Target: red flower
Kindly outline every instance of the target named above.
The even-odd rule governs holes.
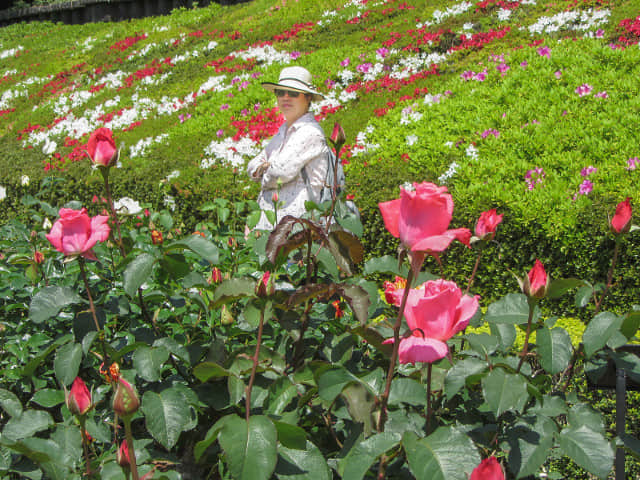
[[[539,259],[536,259],[534,266],[529,272],[527,276],[524,280],[523,292],[528,296],[539,299],[545,297],[548,289],[548,285],[550,280],[546,273],[546,272],[542,263]]]
[[[66,396],[66,403],[67,407],[72,414],[79,416],[85,415],[90,409],[92,405],[91,394],[83,380],[79,377],[76,377],[72,384],[71,389]]]
[[[386,302],[392,305],[400,306],[401,299],[405,289],[407,281],[403,278],[399,276],[396,276],[394,282],[385,281],[383,285],[385,289],[384,293]]]
[[[477,222],[475,229],[475,235],[482,240],[492,240],[495,236],[496,227],[502,222],[503,214],[497,215],[495,208],[488,211],[482,212]]]
[[[614,232],[618,234],[629,232],[631,225],[632,209],[630,201],[630,197],[628,197],[622,202],[617,205],[615,214],[611,221],[611,227]]]
[[[496,458],[492,456],[481,461],[481,463],[474,469],[469,478],[469,480],[505,480],[505,476],[499,463]]]
[[[55,222],[50,231],[46,236],[55,249],[67,256],[80,255],[88,259],[97,260],[92,250],[93,246],[98,242],[106,241],[110,233],[110,228],[107,223],[108,216],[98,216],[91,218],[88,215],[86,209],[76,210],[66,208],[62,208],[59,212],[60,218]]]
[[[219,283],[223,280],[221,271],[218,267],[214,267],[212,270],[209,280],[208,284],[215,284]]]
[[[341,309],[340,302],[338,299],[331,303],[335,310],[335,318],[338,319],[343,317],[344,315],[344,311]]]
[[[414,183],[414,190],[407,190],[401,186],[401,198],[378,204],[387,230],[395,237],[400,239],[403,245],[411,251],[413,267],[420,267],[427,253],[435,256],[446,249],[455,238],[469,247],[471,233],[467,228],[448,229],[452,216],[454,206],[452,197],[447,192],[447,187],[439,187],[431,183],[425,182],[420,184]]]
[[[118,154],[113,135],[110,129],[104,127],[96,130],[91,134],[87,145],[87,149],[92,163],[99,166],[108,167],[117,161]]]

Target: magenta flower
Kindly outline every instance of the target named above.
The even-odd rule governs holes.
[[[481,72],[476,73],[473,79],[477,81],[483,82],[486,79],[487,75],[487,70],[485,69]]]
[[[224,104],[220,106],[220,110],[223,111],[229,109],[229,104]]]
[[[592,166],[590,166],[583,168],[581,171],[581,175],[582,177],[586,177],[597,171],[597,168],[596,168]]]
[[[499,137],[499,131],[495,129],[489,129],[482,132],[481,137],[484,139],[489,136],[492,135],[497,138]]]
[[[501,74],[505,74],[510,68],[507,64],[503,63],[501,63],[497,65],[496,68]]]
[[[525,68],[528,66],[528,62],[526,61],[522,61],[524,62],[521,62],[520,66],[524,69]]]
[[[468,70],[466,71],[465,71],[460,75],[461,79],[467,81],[473,79],[475,74],[473,71]]]
[[[605,33],[603,29],[598,29],[595,33],[595,37],[598,38],[603,38]]]
[[[576,88],[575,92],[581,97],[585,96],[590,94],[593,89],[593,87],[586,83]]]
[[[380,48],[376,50],[377,55],[381,57],[381,58],[385,58],[388,55],[389,51],[387,48],[383,47]]]
[[[365,74],[370,70],[373,65],[370,63],[369,62],[358,65],[356,68],[357,71],[363,74]]]
[[[629,171],[637,170],[635,169],[640,165],[638,157],[632,157],[627,160],[627,165],[626,169]]]
[[[559,70],[554,73],[554,74],[557,79],[560,79],[562,76],[562,72],[563,71]]]
[[[545,170],[541,167],[537,167],[530,170],[525,174],[525,181],[527,185],[528,190],[533,190],[538,184],[542,184],[546,176]]]
[[[594,96],[598,98],[602,98],[607,99],[608,97],[608,93],[606,91],[603,91],[596,93]]]
[[[350,58],[346,57],[344,60],[340,62],[340,65],[344,68],[346,68],[350,63]]]
[[[294,51],[290,53],[290,55],[291,59],[295,60],[299,58],[301,56],[301,52],[297,51]]]
[[[588,195],[593,189],[593,183],[587,179],[585,179],[581,184],[579,188],[579,194],[584,195]]]
[[[219,129],[216,133],[217,137],[221,137],[224,136],[224,132],[225,133],[223,129]]]
[[[537,53],[541,56],[543,56],[549,58],[551,57],[551,52],[550,48],[546,46],[542,46],[537,49]]]

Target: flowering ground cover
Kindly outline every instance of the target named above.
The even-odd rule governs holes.
[[[171,15],[119,23],[72,26],[33,23],[0,29],[0,281],[0,409],[0,475],[34,478],[461,478],[606,478],[612,471],[615,446],[625,447],[630,474],[638,475],[637,396],[625,435],[616,435],[606,402],[587,392],[584,377],[595,379],[610,361],[640,378],[638,359],[619,348],[638,339],[637,233],[632,225],[632,203],[637,197],[640,10],[630,2],[601,0],[545,2],[539,0],[466,2],[258,0],[238,6],[175,10]],[[347,138],[331,138],[347,171],[347,194],[361,208],[362,224],[339,200],[318,207],[313,219],[285,219],[270,236],[251,233],[259,215],[243,167],[283,122],[260,82],[277,78],[280,68],[296,63],[309,68],[326,99],[312,107],[328,134],[339,121]],[[330,228],[315,219],[322,212],[338,219]]]

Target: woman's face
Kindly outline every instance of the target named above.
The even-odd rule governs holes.
[[[288,125],[292,124],[299,118],[307,112],[310,104],[310,98],[303,93],[280,89],[276,89],[275,91],[278,107],[283,114]]]

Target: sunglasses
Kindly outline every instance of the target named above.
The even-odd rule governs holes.
[[[285,96],[286,93],[290,98],[297,98],[300,94],[300,92],[279,89],[275,89],[274,92],[276,96],[276,97],[281,98]]]

